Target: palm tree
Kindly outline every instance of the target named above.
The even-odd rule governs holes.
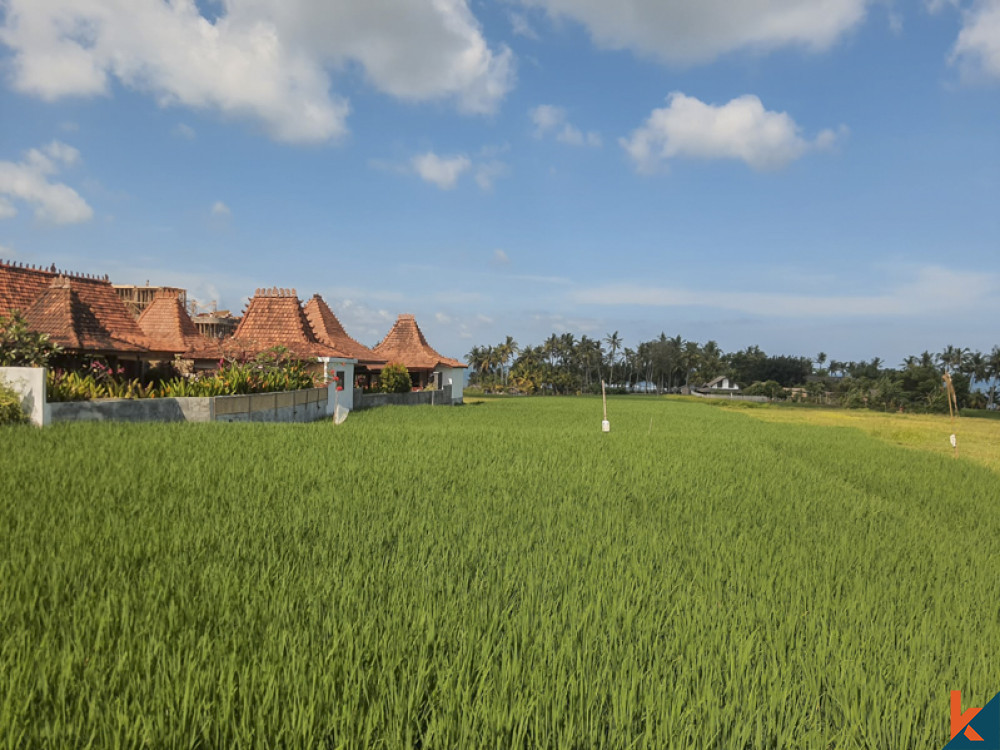
[[[631,390],[632,374],[636,364],[637,354],[635,350],[625,347],[623,353],[623,360],[626,370],[626,374],[625,383],[627,392]]]
[[[492,374],[493,370],[496,366],[498,360],[497,353],[494,347],[490,346],[486,346],[482,348],[482,353],[481,360],[482,368],[481,372],[484,374]]]
[[[947,372],[951,373],[960,370],[967,354],[968,350],[961,347],[956,347],[949,345],[942,352],[937,355],[937,359]]]
[[[987,360],[987,378],[990,385],[988,393],[989,393],[988,408],[993,408],[996,402],[995,400],[998,382],[1000,379],[1000,346],[994,346]]]
[[[610,361],[610,370],[609,381],[614,382],[614,368],[618,351],[622,346],[622,341],[617,330],[613,334],[609,334],[604,338],[604,343],[608,344]]]
[[[558,335],[553,332],[546,341],[544,346],[548,355],[550,366],[555,367],[555,359],[558,354],[560,347],[560,343]]]
[[[988,363],[988,359],[980,351],[969,351],[962,365],[962,372],[967,375],[975,382],[983,382],[987,379]]]
[[[699,344],[694,341],[689,341],[685,343],[681,357],[682,368],[684,377],[685,388],[690,388],[690,376],[692,372],[698,369],[701,361],[701,352]]]
[[[706,382],[723,373],[724,367],[723,361],[724,357],[722,350],[714,340],[709,340],[705,345],[701,347],[700,371],[700,378]]]
[[[482,346],[475,346],[466,354],[465,358],[470,367],[475,371],[476,379],[478,383],[482,384],[484,349]]]
[[[501,369],[501,375],[505,386],[507,383],[509,368],[509,362],[512,362],[518,351],[518,344],[509,334],[503,342],[497,345],[494,349],[497,359],[497,363]]]

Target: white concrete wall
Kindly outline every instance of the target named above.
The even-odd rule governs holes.
[[[451,385],[452,401],[453,404],[463,404],[463,398],[464,380],[466,370],[463,368],[440,368],[434,372],[441,372],[441,383],[442,387]]]
[[[6,367],[0,367],[0,378],[6,386],[12,389],[21,396],[22,408],[29,417],[32,423],[40,427],[44,426],[50,422],[49,407],[47,400],[46,368]]]
[[[51,423],[93,421],[136,422],[212,422],[212,404],[215,399],[211,397],[183,397],[177,398],[134,399],[104,399],[77,401],[55,402],[49,405]]]
[[[342,371],[344,375],[343,383],[335,384],[330,381],[329,390],[329,399],[327,405],[327,414],[332,416],[336,404],[349,410],[353,410],[354,398],[354,368],[357,363],[357,359],[330,359],[324,359],[324,373],[327,380],[331,381],[336,371]],[[343,391],[337,392],[336,385],[343,385]]]
[[[90,401],[62,402],[49,405],[51,422],[86,421],[165,422],[309,422],[324,418],[327,414],[328,388],[316,388],[293,391],[227,396],[142,399],[101,399]]]

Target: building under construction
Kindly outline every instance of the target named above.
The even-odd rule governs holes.
[[[226,309],[192,315],[192,319],[199,332],[208,339],[223,339],[232,336],[241,319],[236,317]]]
[[[116,292],[131,314],[136,318],[146,309],[160,291],[169,292],[176,295],[183,306],[187,306],[186,290],[174,287],[160,286],[150,286],[147,281],[146,286],[128,285],[113,285]]]

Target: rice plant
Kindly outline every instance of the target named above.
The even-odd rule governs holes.
[[[390,407],[352,415],[345,424],[67,424],[44,430],[0,429],[0,748],[130,747],[433,748],[934,748],[948,741],[948,691],[961,688],[965,705],[983,706],[1000,688],[1000,528],[997,475],[978,465],[890,446],[855,430],[763,422],[731,411],[657,399],[610,399],[611,433],[602,434],[600,399],[511,400],[453,409]]]

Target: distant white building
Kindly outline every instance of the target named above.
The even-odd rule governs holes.
[[[737,392],[740,390],[738,384],[731,380],[726,376],[719,376],[702,386],[703,389],[718,391]]]

